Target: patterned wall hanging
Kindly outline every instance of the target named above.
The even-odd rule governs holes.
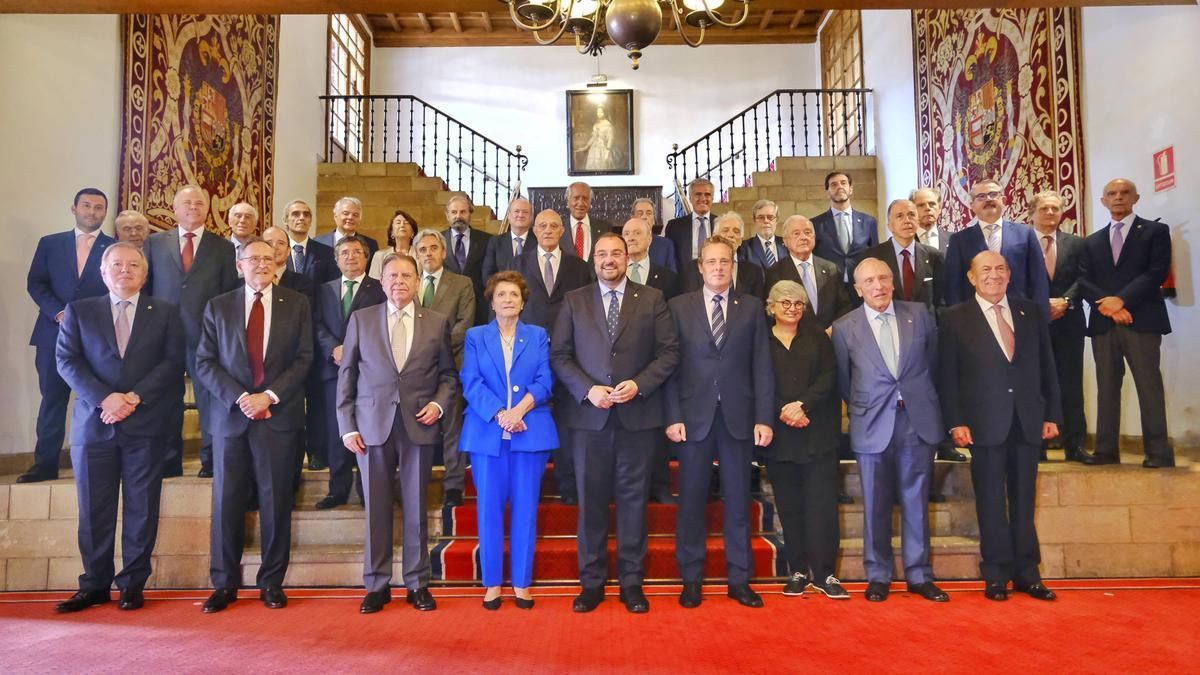
[[[276,80],[279,16],[238,15],[138,15],[125,15],[123,29],[125,55],[122,147],[119,202],[122,208],[144,212],[154,228],[163,229],[174,226],[172,200],[176,190],[186,184],[198,184],[208,192],[212,203],[206,229],[227,236],[226,211],[237,202],[246,201],[259,208],[261,223],[271,224]]]
[[[1003,186],[1008,203],[1004,217],[1025,223],[1029,201],[1039,190],[1056,189],[1065,197],[1063,229],[1083,234],[1083,133],[1080,108],[1079,10],[1062,8],[1056,9],[913,10],[914,59],[920,183],[938,188],[944,198],[940,224],[952,230],[961,229],[974,217],[970,210],[970,185],[981,178],[995,178]]]

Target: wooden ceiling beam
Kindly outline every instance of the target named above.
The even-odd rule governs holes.
[[[402,28],[398,18],[395,13],[388,13],[386,16],[394,32],[401,32]]]
[[[790,23],[789,24],[789,29],[795,30],[804,17],[806,13],[802,8],[801,10],[797,10]]]
[[[757,29],[761,31],[765,30],[768,26],[775,10],[770,9],[766,9],[763,14],[762,18]]]
[[[450,12],[449,16],[452,24],[456,32],[460,34],[463,33],[463,28],[457,12]]]
[[[417,16],[420,22],[425,33],[429,34],[433,32],[432,26],[426,14],[424,13],[418,13]]]
[[[488,12],[484,11],[485,12],[480,12],[486,32],[490,33],[493,32],[493,27],[492,23],[491,18]]]
[[[382,33],[375,36],[373,43],[375,47],[380,48],[503,46],[538,46],[528,33],[515,30],[503,30],[497,25],[495,32],[467,31],[461,34],[450,31],[438,31],[431,34],[424,34],[412,31],[405,33]],[[761,32],[722,30],[711,30],[706,32],[704,44],[711,45],[760,44],[815,44],[817,37],[816,27],[802,27],[793,31],[784,25]],[[645,50],[645,59],[653,60],[654,46],[684,45],[677,32],[664,29],[654,44]],[[607,45],[606,49],[621,53],[618,47]],[[559,44],[570,44],[565,37]]]

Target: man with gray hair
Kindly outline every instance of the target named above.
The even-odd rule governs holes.
[[[662,226],[656,224],[655,206],[654,201],[648,198],[640,198],[634,201],[631,210],[631,218],[640,218],[646,222],[652,235],[649,246],[649,254],[652,262],[656,265],[667,268],[674,273],[678,273],[676,255],[673,242],[662,235]]]
[[[787,250],[781,238],[776,236],[776,229],[778,222],[778,207],[772,200],[760,199],[753,206],[751,212],[756,235],[742,243],[739,257],[755,264],[765,271],[787,256]]]
[[[114,231],[117,241],[126,241],[143,250],[145,240],[150,236],[150,225],[148,219],[138,211],[132,210],[124,210],[117,215],[114,221]]]
[[[532,205],[529,200],[523,197],[516,197],[510,202],[506,215],[508,230],[490,239],[486,248],[481,277],[485,282],[496,272],[513,270],[517,268],[519,260],[526,248],[533,248],[536,244],[536,238],[531,232],[533,221]]]
[[[303,200],[294,200],[287,204],[284,210],[283,222],[288,234],[289,252],[286,263],[287,269],[301,274],[309,278],[317,286],[339,276],[333,245],[323,243],[309,236],[313,218],[312,210]],[[365,243],[366,238],[359,239]]]
[[[950,233],[947,229],[938,225],[941,207],[941,198],[938,191],[930,187],[921,187],[912,191],[909,196],[909,200],[915,204],[918,214],[918,229],[917,238],[922,243],[937,249],[944,255],[949,241]]]
[[[363,206],[360,199],[350,196],[346,196],[339,199],[334,205],[333,212],[335,227],[333,231],[314,238],[318,242],[324,244],[332,249],[341,238],[353,235],[359,237],[368,247],[368,260],[379,250],[378,241],[357,231],[361,223]]]
[[[254,206],[247,202],[239,202],[232,206],[227,213],[227,222],[231,229],[229,240],[233,243],[235,251],[235,260],[239,257],[242,246],[256,237],[259,221],[259,212]]]
[[[614,230],[613,224],[608,221],[590,217],[590,208],[593,197],[593,190],[586,182],[576,181],[568,186],[565,192],[568,210],[564,218],[565,230],[560,246],[563,251],[587,261],[591,261],[591,251],[594,243],[601,234]]]
[[[458,194],[450,198],[446,205],[445,212],[448,228],[442,232],[445,246],[445,264],[448,269],[471,280],[475,297],[475,314],[474,323],[479,324],[486,323],[488,316],[487,303],[484,298],[483,292],[486,279],[483,273],[483,265],[492,235],[484,231],[470,226],[470,218],[474,208],[470,198],[463,194]]]
[[[675,246],[677,259],[677,269],[681,271],[692,269],[702,244],[713,232],[713,227],[711,209],[714,198],[714,187],[711,181],[706,178],[698,178],[689,183],[687,195],[693,213],[669,221],[665,229],[666,237],[672,240]]]

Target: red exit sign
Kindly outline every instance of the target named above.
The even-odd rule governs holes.
[[[1176,184],[1175,171],[1174,150],[1173,146],[1169,146],[1153,154],[1153,163],[1154,189],[1156,193],[1165,191],[1174,188]]]

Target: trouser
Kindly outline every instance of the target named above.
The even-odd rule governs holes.
[[[71,390],[58,372],[54,346],[35,348],[35,368],[38,374],[41,398],[36,423],[36,431],[37,437],[34,452],[34,465],[39,473],[57,476],[62,448],[65,440],[66,418]]]
[[[1055,330],[1052,323],[1050,333],[1061,396],[1064,423],[1060,429],[1059,438],[1064,449],[1080,449],[1084,447],[1086,435],[1086,420],[1084,410],[1083,375],[1084,336],[1081,334]]]
[[[988,582],[1030,584],[1040,581],[1039,571],[1040,551],[1035,525],[1036,483],[1041,444],[1031,444],[1024,436],[1014,414],[1013,425],[1006,443],[996,446],[977,446],[973,448],[971,460],[971,476],[974,489],[980,536],[981,562],[980,567],[983,578]]]
[[[824,581],[827,577],[835,574],[837,555],[840,543],[840,533],[837,495],[839,484],[837,452],[831,452],[803,463],[769,461],[767,469],[773,489],[775,505],[781,521],[785,543],[785,555],[791,573],[803,573],[818,581]]]
[[[334,497],[348,499],[352,483],[362,501],[363,498],[363,487],[361,477],[356,471],[355,455],[344,446],[339,430],[336,415],[336,380],[326,380],[322,389],[322,412],[325,418],[320,430],[325,436],[329,474],[328,494]]]
[[[540,486],[549,452],[512,452],[509,440],[501,443],[499,456],[491,456],[475,453],[471,455],[473,481],[476,487],[479,529],[479,554],[483,585],[487,587],[499,586],[503,583],[504,534],[505,506],[511,506],[509,537],[511,584],[517,588],[528,588],[532,582],[534,550],[536,539],[537,508]]]
[[[1120,424],[1121,391],[1127,362],[1133,377],[1137,392],[1142,428],[1144,453],[1149,458],[1173,463],[1174,452],[1168,438],[1163,381],[1160,366],[1161,334],[1135,332],[1125,326],[1116,325],[1107,333],[1093,337],[1092,346],[1096,367],[1097,389],[1097,406],[1095,454],[1105,456],[1117,456]]]
[[[442,436],[442,455],[445,472],[443,479],[443,489],[448,490],[452,489],[463,490],[465,481],[466,458],[459,450],[459,441],[463,424],[464,404],[464,398],[459,392],[452,400],[450,414],[445,420],[444,430]]]

